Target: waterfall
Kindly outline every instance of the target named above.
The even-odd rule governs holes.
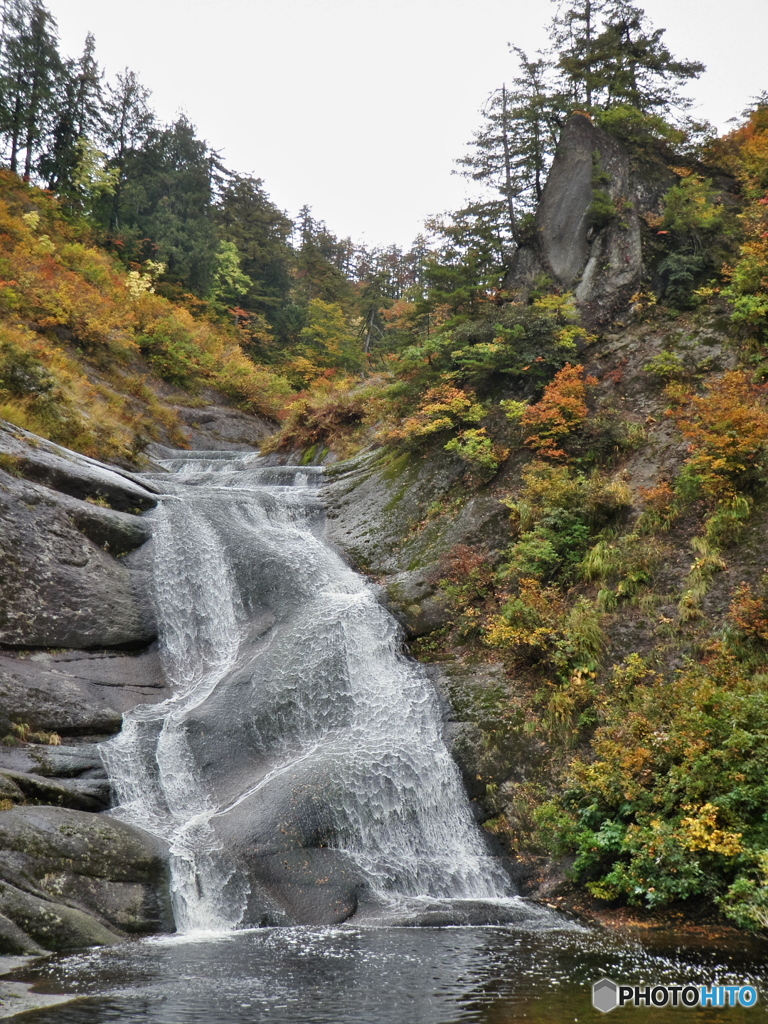
[[[323,540],[318,467],[273,467],[253,453],[182,453],[162,465],[172,473],[154,476],[166,493],[153,513],[154,585],[164,669],[174,695],[159,705],[141,705],[126,715],[122,733],[102,747],[119,805],[111,812],[169,842],[174,912],[179,931],[230,929],[260,923],[320,922],[346,919],[360,904],[393,905],[408,899],[493,900],[509,896],[509,879],[484,847],[455,766],[442,740],[437,699],[421,667],[402,652],[400,631],[365,580],[353,572]]]

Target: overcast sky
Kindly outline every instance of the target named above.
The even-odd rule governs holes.
[[[508,42],[532,52],[546,44],[546,28],[554,9],[550,0],[129,0],[46,0],[58,23],[63,53],[78,56],[88,30],[96,36],[97,55],[109,77],[129,66],[153,92],[154,109],[166,121],[183,109],[229,168],[261,177],[274,202],[293,216],[304,203],[337,234],[372,244],[409,244],[427,216],[460,206],[468,184],[450,172],[480,120],[479,111],[491,91],[515,75]],[[706,62],[709,71],[688,89],[696,104],[694,112],[723,128],[757,93],[768,89],[768,0],[646,0],[644,7],[655,26],[667,28],[666,41],[675,56]]]

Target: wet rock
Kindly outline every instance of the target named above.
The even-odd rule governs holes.
[[[0,421],[0,451],[6,458],[7,464],[12,464],[18,474],[47,488],[83,500],[103,501],[112,509],[138,514],[154,506],[156,502],[153,485],[137,479],[132,473],[109,466],[65,448],[4,421]]]
[[[0,813],[0,912],[31,940],[47,949],[66,949],[95,944],[110,944],[120,941],[128,935],[173,930],[168,898],[167,851],[159,840],[123,822],[100,815],[61,808],[23,806]]]
[[[53,780],[27,773],[0,770],[0,794],[4,784],[12,783],[21,795],[13,801],[19,803],[47,804],[97,812],[107,809],[110,805],[110,787],[107,780]]]
[[[255,847],[247,869],[251,877],[255,876],[258,882],[252,886],[244,919],[253,924],[288,924],[329,925],[342,923],[354,914],[358,906],[358,895],[364,887],[360,869],[342,851],[303,847],[270,852]]]
[[[10,919],[0,912],[0,957],[18,955],[31,955],[42,954],[46,952],[45,948],[37,943],[16,924]]]

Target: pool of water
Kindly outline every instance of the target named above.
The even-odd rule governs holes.
[[[605,976],[626,984],[752,984],[758,988],[760,1002],[750,1009],[617,1008],[608,1019],[656,1022],[755,1022],[768,1019],[768,964],[763,947],[746,942],[730,950],[683,947],[670,937],[655,938],[653,947],[597,931],[572,927],[543,931],[516,926],[423,928],[342,928],[267,928],[227,934],[156,938],[115,947],[49,957],[21,974],[43,991],[77,993],[78,1001],[26,1014],[24,1021],[57,1024],[355,1024],[509,1024],[514,1021],[549,1024],[606,1020],[591,1005],[591,984]]]

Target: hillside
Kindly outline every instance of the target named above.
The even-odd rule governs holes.
[[[164,440],[184,446],[188,441],[185,420],[194,422],[194,407],[226,404],[274,422],[292,388],[284,378],[251,362],[243,353],[237,328],[190,294],[184,305],[155,294],[153,276],[163,268],[155,265],[130,271],[99,245],[86,221],[65,217],[59,202],[41,189],[22,183],[16,175],[0,170],[0,417],[89,455],[134,465],[149,440]]]
[[[328,502],[331,535],[353,560],[386,587],[389,601],[409,630],[415,655],[433,662],[458,718],[456,752],[486,828],[514,855],[523,886],[540,895],[564,894],[575,883],[606,908],[623,902],[655,910],[683,903],[689,909],[708,902],[741,927],[762,929],[766,921],[765,753],[768,727],[765,532],[768,515],[768,413],[765,396],[765,113],[760,111],[719,149],[720,171],[677,167],[669,187],[651,191],[646,185],[655,168],[636,161],[621,201],[632,212],[604,224],[583,256],[584,264],[638,230],[632,294],[611,259],[591,279],[599,298],[587,296],[580,309],[551,287],[443,329],[416,353],[402,355],[400,402],[412,387],[410,413],[386,423],[378,406],[373,434],[384,447],[333,468]],[[559,152],[537,218],[536,258],[547,266],[546,217],[560,203],[586,233],[592,195],[564,196],[562,166],[577,159],[572,145]],[[710,272],[683,285],[663,269],[687,260]],[[724,192],[712,183],[724,166],[740,178]],[[304,424],[307,442],[321,437],[320,415]]]

